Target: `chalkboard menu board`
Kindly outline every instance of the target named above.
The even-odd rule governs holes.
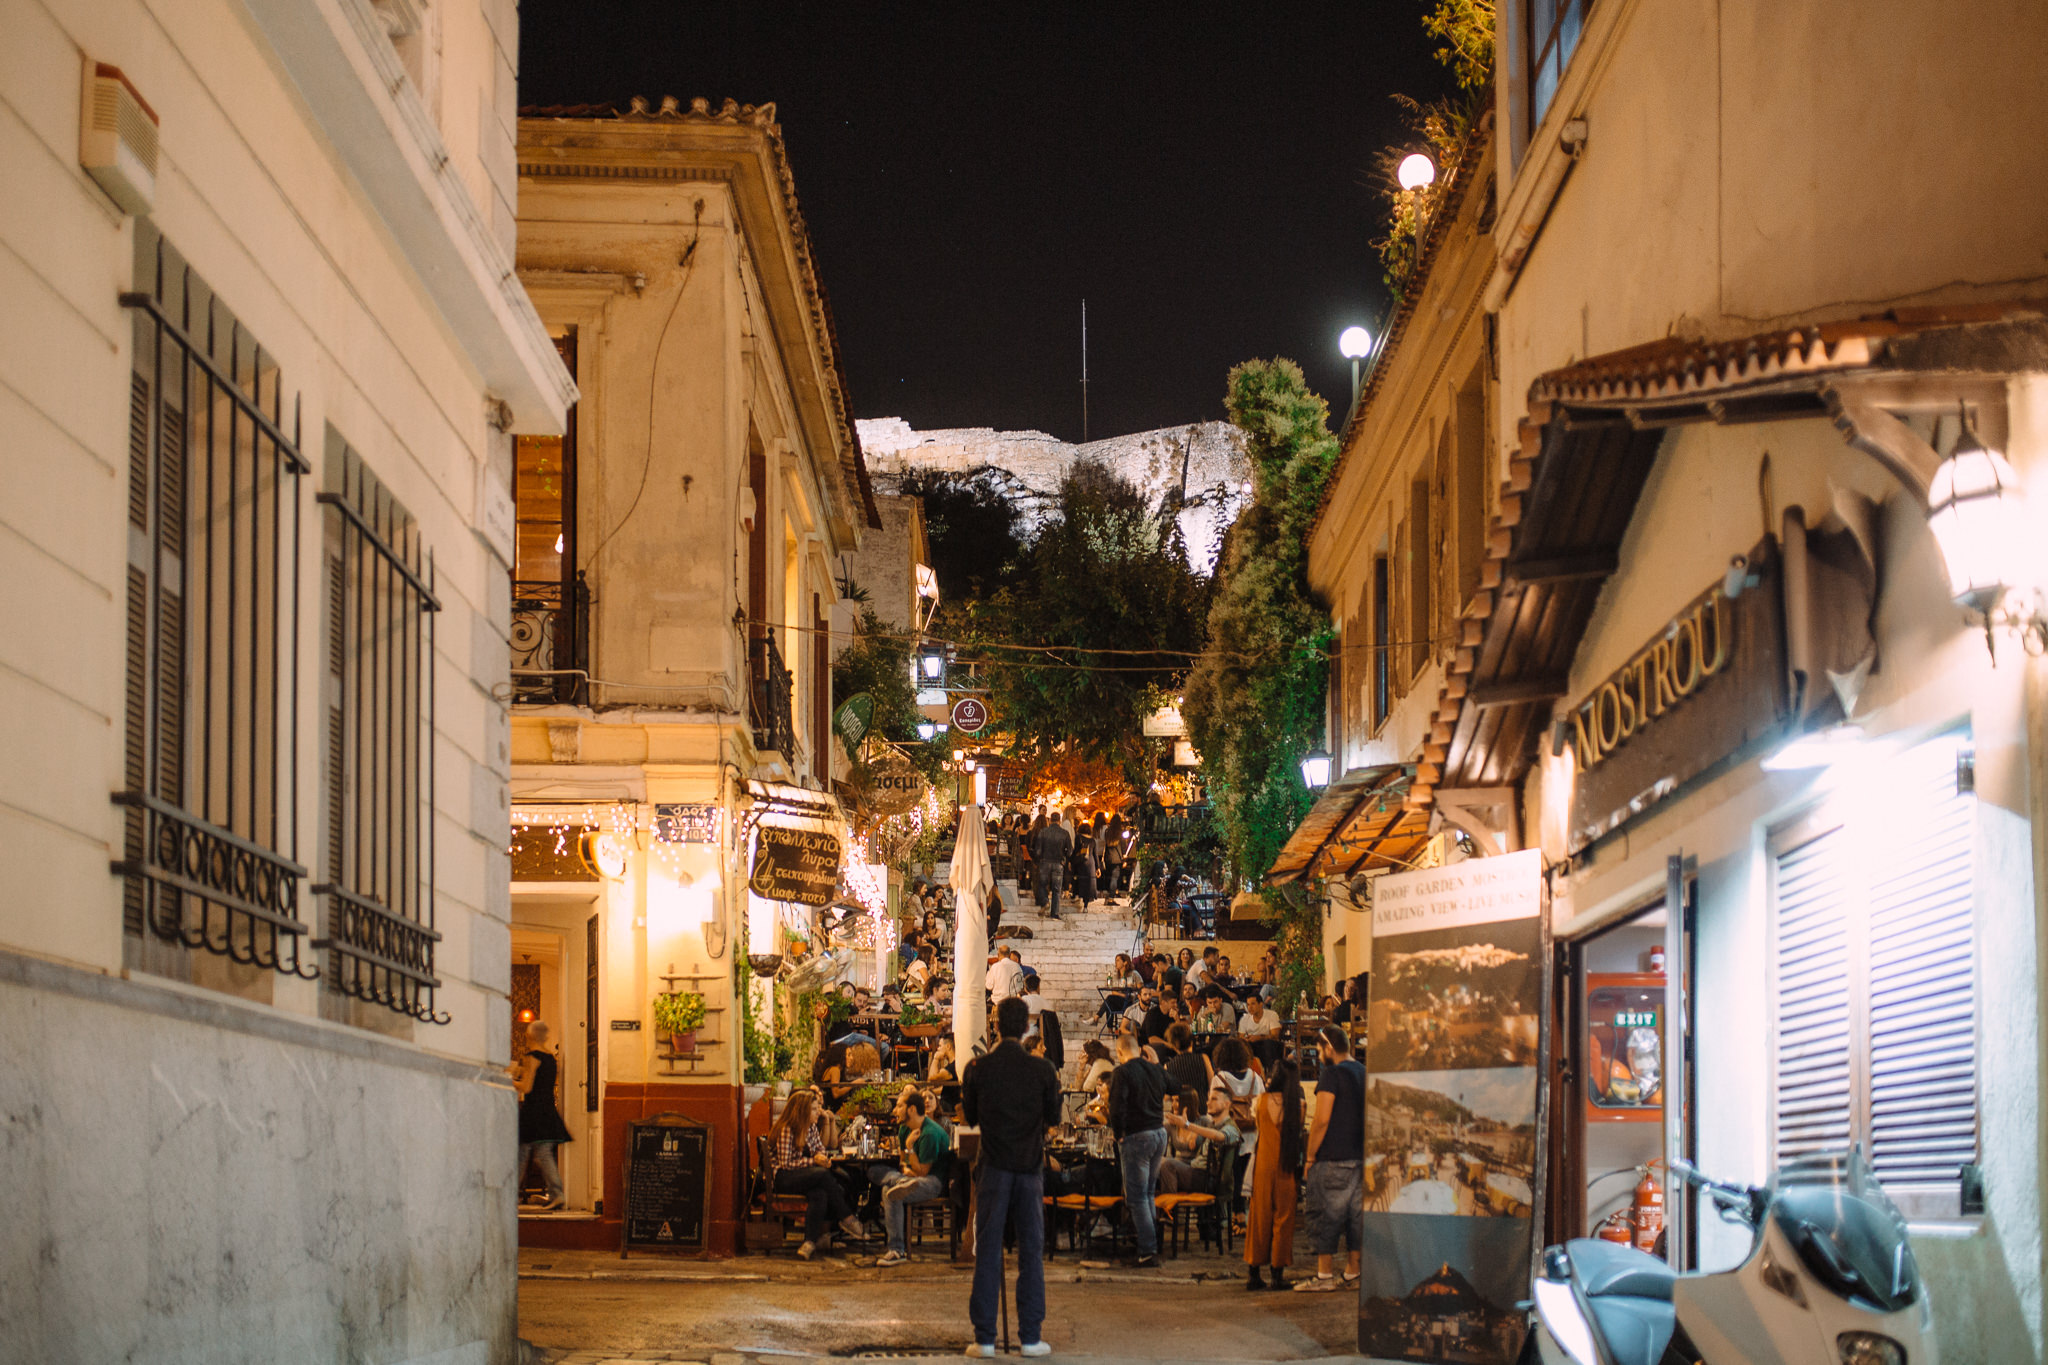
[[[625,1204],[622,1231],[622,1255],[634,1246],[700,1248],[704,1245],[710,1159],[710,1128],[663,1116],[650,1121],[628,1124],[624,1174]]]

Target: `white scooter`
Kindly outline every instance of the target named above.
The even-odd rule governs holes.
[[[1884,1193],[1859,1150],[1793,1159],[1763,1189],[1713,1181],[1685,1162],[1674,1163],[1673,1175],[1704,1190],[1726,1220],[1751,1227],[1755,1238],[1749,1257],[1727,1272],[1679,1274],[1664,1262],[1626,1245],[1584,1238],[1546,1249],[1534,1287],[1532,1339],[1542,1365],[1938,1365],[1939,1355],[1927,1299],[1907,1237],[1904,1218]]]

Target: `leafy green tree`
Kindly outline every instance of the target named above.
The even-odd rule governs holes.
[[[1037,535],[1019,561],[1014,581],[977,605],[972,614],[979,655],[990,678],[995,724],[1015,736],[1015,749],[1038,758],[1066,751],[1116,764],[1137,787],[1149,778],[1152,756],[1142,736],[1142,718],[1174,693],[1193,653],[1201,648],[1207,582],[1190,568],[1176,518],[1150,505],[1139,489],[1097,462],[1082,462],[1069,471]]]
[[[992,466],[961,472],[914,470],[902,475],[898,487],[900,494],[922,498],[932,566],[939,583],[942,603],[965,603],[996,591],[1013,581],[1026,547],[1023,510],[1025,491],[1017,477]]]
[[[1227,536],[1208,619],[1208,646],[1187,680],[1183,709],[1214,805],[1228,867],[1242,881],[1256,880],[1270,865],[1313,801],[1300,777],[1300,759],[1323,739],[1328,649],[1335,638],[1327,609],[1314,598],[1307,581],[1307,536],[1334,469],[1339,445],[1329,431],[1327,403],[1309,390],[1298,364],[1276,359],[1248,361],[1230,371],[1226,400],[1229,419],[1244,432],[1254,473],[1254,495]],[[1269,913],[1276,918],[1287,1000],[1320,973],[1320,931],[1309,903],[1268,893]]]
[[[871,606],[863,606],[852,642],[840,653],[833,666],[833,695],[838,703],[860,693],[868,693],[875,705],[870,733],[903,746],[912,763],[929,776],[936,776],[941,757],[937,746],[919,741],[916,727],[920,717],[911,680],[910,644],[888,629]]]

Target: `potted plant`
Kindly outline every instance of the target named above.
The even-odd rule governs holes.
[[[938,1035],[943,1027],[940,1015],[934,1011],[927,1009],[915,1002],[905,1001],[898,1019],[900,1033],[906,1037],[930,1037]]]
[[[696,1032],[703,1027],[707,1012],[704,996],[697,992],[679,991],[657,994],[654,1003],[656,1032],[670,1035],[674,1051],[679,1054],[694,1053]]]

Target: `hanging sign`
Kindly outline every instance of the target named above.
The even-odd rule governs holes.
[[[1179,707],[1166,705],[1145,716],[1142,722],[1142,733],[1148,737],[1185,737],[1188,733],[1186,723]]]
[[[838,707],[833,717],[833,728],[842,738],[850,751],[857,749],[872,726],[875,701],[870,694],[863,692],[851,696]]]
[[[1364,1060],[1367,1072],[1363,1181],[1366,1212],[1358,1342],[1361,1353],[1378,1359],[1499,1363],[1517,1360],[1525,1327],[1516,1303],[1528,1297],[1534,1223],[1539,996],[1542,982],[1541,852],[1525,851],[1377,878],[1373,887],[1373,987]]]
[[[835,898],[841,866],[841,845],[837,834],[822,831],[762,825],[756,829],[756,844],[749,886],[754,893],[766,899],[816,906],[829,905]]]
[[[930,785],[924,775],[905,759],[893,753],[875,763],[871,768],[869,806],[876,815],[887,817],[904,813],[916,806],[923,798]]]
[[[968,734],[977,733],[987,725],[990,715],[987,705],[977,697],[967,696],[954,701],[951,711],[951,722],[954,727]]]

